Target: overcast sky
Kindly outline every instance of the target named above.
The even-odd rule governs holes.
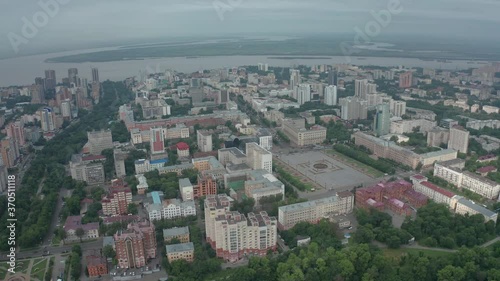
[[[0,0],[0,57],[16,55],[10,43],[9,34],[22,37],[23,16],[32,22],[34,14],[43,10],[38,3],[56,1],[70,3],[60,5],[59,11],[26,42],[20,45],[18,55],[40,52],[89,48],[106,45],[110,46],[127,42],[140,42],[165,41],[175,36],[201,36],[240,35],[260,33],[298,35],[306,33],[340,33],[353,32],[355,27],[363,28],[372,18],[370,11],[379,11],[387,8],[388,3],[395,0],[203,0],[42,0],[23,1]],[[403,12],[394,16],[391,22],[383,31],[384,35],[398,34],[402,33],[439,35],[445,37],[497,38],[499,34],[500,18],[500,0],[400,0]],[[233,3],[232,11],[217,12],[215,6],[222,10],[224,4],[228,7]]]

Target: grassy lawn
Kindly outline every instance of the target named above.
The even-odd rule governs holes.
[[[52,245],[56,245],[56,246],[60,244],[61,243],[61,239],[57,236],[55,236],[51,242]]]
[[[36,278],[40,280],[43,280],[44,274],[46,270],[46,267],[48,262],[48,258],[43,258],[42,260],[38,259],[37,258],[38,262],[34,262],[33,266],[31,270],[31,276]]]
[[[5,262],[2,262],[0,265],[0,280],[5,280],[5,278],[7,274],[7,266]]]
[[[393,258],[397,258],[401,257],[401,255],[406,253],[418,255],[422,251],[426,256],[433,257],[441,257],[453,255],[454,253],[447,252],[436,250],[419,249],[405,248],[401,248],[399,249],[383,249],[384,254],[386,257]]]
[[[23,260],[18,262],[17,261],[16,268],[16,272],[28,273],[27,272],[27,270],[31,261],[32,260]]]
[[[342,162],[344,162],[348,163],[352,166],[356,167],[363,171],[363,173],[364,173],[374,178],[378,178],[384,176],[384,173],[372,167],[362,163],[343,154],[339,153],[334,150],[329,150],[325,151],[329,154],[334,155]]]

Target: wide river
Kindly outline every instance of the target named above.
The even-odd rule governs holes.
[[[98,67],[101,81],[108,79],[113,80],[122,80],[127,77],[143,75],[147,73],[156,73],[169,69],[181,72],[192,72],[201,70],[248,65],[256,65],[260,63],[267,63],[271,66],[280,66],[289,67],[302,64],[307,65],[350,63],[358,65],[398,66],[431,68],[452,70],[482,67],[486,62],[459,60],[452,60],[445,63],[432,60],[423,60],[412,58],[384,57],[351,57],[349,62],[344,56],[327,56],[316,59],[305,58],[285,59],[269,58],[269,56],[221,56],[186,58],[187,57],[154,58],[142,60],[135,60],[93,63],[45,63],[45,59],[66,55],[113,49],[116,48],[103,48],[97,49],[85,50],[28,56],[0,60],[0,87],[16,85],[28,85],[34,83],[34,77],[44,77],[44,70],[51,69],[56,70],[56,77],[59,83],[63,77],[67,77],[67,69],[76,67],[79,71],[79,76],[90,80],[92,67]]]

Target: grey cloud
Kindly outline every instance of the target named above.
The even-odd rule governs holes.
[[[88,0],[82,1],[72,0],[66,5],[61,7],[59,12],[47,25],[40,29],[36,37],[29,40],[29,44],[23,45],[19,55],[44,51],[120,44],[126,41],[162,40],[177,36],[205,36],[262,32],[277,33],[312,32],[352,32],[355,26],[362,26],[373,19],[370,12],[385,9],[390,0],[213,0]],[[500,24],[500,0],[400,0],[405,11],[393,18],[393,23],[383,32],[396,33],[421,34],[425,32],[448,35],[453,34],[472,33],[476,36],[491,37],[491,32]],[[23,24],[22,17],[31,18],[35,12],[41,11],[37,1],[24,1],[20,6],[19,1],[0,0],[0,57],[15,55],[6,36],[11,32],[19,34]],[[220,20],[214,7],[215,3],[240,3],[224,14],[224,21]]]

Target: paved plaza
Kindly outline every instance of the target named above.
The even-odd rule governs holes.
[[[359,185],[363,185],[367,183],[372,183],[374,179],[346,165],[319,151],[308,151],[289,154],[282,154],[278,155],[279,159],[284,163],[295,170],[297,174],[304,176],[326,189],[329,190],[336,190],[340,191],[352,188]]]

